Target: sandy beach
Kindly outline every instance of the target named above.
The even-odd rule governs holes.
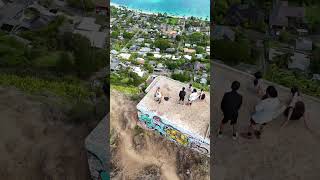
[[[139,10],[132,8],[127,7],[125,6],[110,2],[110,5],[116,8],[123,9],[125,9],[136,12],[137,13],[148,15],[154,15],[156,16],[160,13],[156,12],[153,12],[145,10]],[[191,18],[193,16],[182,16],[170,14],[167,14],[168,17],[176,18],[185,19]],[[203,18],[193,17],[199,20],[205,21],[205,18]],[[209,20],[207,21],[210,21],[210,19],[208,18]],[[126,8],[123,8],[124,7]]]

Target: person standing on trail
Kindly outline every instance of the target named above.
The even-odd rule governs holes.
[[[259,70],[258,72],[254,73],[254,76],[255,78],[253,82],[254,87],[255,91],[256,92],[258,96],[262,96],[263,91],[262,90],[262,86],[261,82],[262,74]]]
[[[188,105],[190,105],[191,106],[193,101],[194,101],[199,98],[197,97],[199,96],[196,89],[193,89],[193,91],[190,95],[188,99]]]
[[[160,105],[162,97],[162,93],[160,91],[160,87],[158,87],[156,91],[154,97],[156,102],[157,101]]]
[[[237,92],[240,87],[240,83],[238,81],[234,81],[231,86],[231,91],[224,94],[221,104],[221,109],[223,113],[224,116],[221,122],[220,127],[218,133],[218,137],[222,137],[222,133],[224,125],[230,121],[230,125],[232,125],[233,129],[233,135],[232,133],[233,139],[236,139],[238,135],[238,134],[235,127],[237,123],[238,116],[238,112],[242,104],[242,95]]]
[[[251,131],[254,130],[254,132],[255,136],[259,139],[261,135],[264,126],[269,122],[273,120],[276,116],[280,107],[280,101],[278,98],[278,93],[275,87],[273,86],[269,86],[266,91],[265,99],[263,100],[255,106],[255,111],[252,115],[250,121],[250,122],[247,133],[242,133],[241,136],[247,139],[251,139],[252,135]],[[258,124],[261,128],[259,130],[255,130],[255,128]]]
[[[191,93],[192,91],[192,84],[190,82],[188,89]]]
[[[179,100],[178,104],[180,104],[180,100],[182,102],[182,106],[184,104],[185,94],[186,96],[185,87],[183,87],[181,91],[179,93]]]
[[[200,100],[204,100],[205,98],[205,94],[203,90],[204,89],[201,89],[199,97]]]

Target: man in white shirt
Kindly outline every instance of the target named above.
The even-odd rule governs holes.
[[[198,94],[196,89],[193,89],[193,91],[190,95],[188,99],[188,103],[191,107],[193,100],[194,102],[197,98],[198,100],[199,95],[200,94]]]

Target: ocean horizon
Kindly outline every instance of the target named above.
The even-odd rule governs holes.
[[[125,6],[126,7],[130,9],[147,13],[166,13],[171,16],[186,17],[190,17],[192,16],[198,18],[210,20],[210,0],[111,0],[111,5]]]

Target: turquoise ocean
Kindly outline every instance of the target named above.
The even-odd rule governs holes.
[[[151,13],[167,13],[168,15],[179,16],[191,17],[191,16],[204,19],[210,20],[210,0],[111,0],[111,4],[113,4],[127,7],[128,8],[144,12]]]

